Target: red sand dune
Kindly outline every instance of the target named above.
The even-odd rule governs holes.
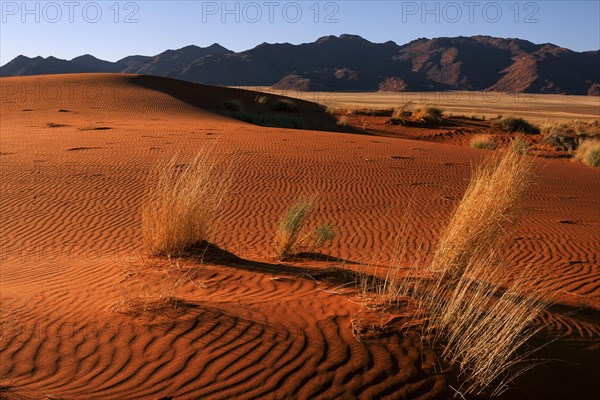
[[[434,351],[421,348],[419,340],[394,331],[360,343],[352,336],[351,319],[373,317],[349,286],[335,290],[335,273],[327,278],[326,269],[341,263],[308,261],[283,265],[273,261],[272,240],[277,220],[291,201],[302,192],[319,192],[322,198],[317,219],[336,223],[340,235],[326,253],[351,262],[390,261],[389,243],[395,239],[405,212],[414,226],[408,239],[413,255],[426,254],[465,189],[473,166],[491,153],[447,144],[339,133],[264,128],[232,120],[167,95],[165,80],[124,75],[93,74],[2,78],[0,158],[1,293],[0,396],[11,398],[117,399],[174,397],[179,398],[448,398],[450,377],[433,366]],[[600,331],[600,177],[598,170],[561,160],[536,160],[538,176],[524,204],[524,216],[511,250],[510,268],[518,269],[531,263],[540,271],[536,285],[560,292],[557,305],[543,315],[549,331],[563,332],[563,339],[550,347],[554,357],[566,357],[569,373],[558,385],[550,367],[539,367],[547,375],[529,374],[523,385],[531,384],[529,392],[507,392],[519,398],[592,398],[597,385]],[[140,317],[113,311],[126,294],[122,271],[141,251],[140,206],[149,170],[157,162],[178,153],[183,160],[212,143],[217,153],[236,167],[231,194],[225,201],[226,215],[214,232],[216,245],[240,258],[201,267],[195,284],[188,283],[178,292],[179,308]],[[222,100],[218,90],[193,86],[207,107]]]

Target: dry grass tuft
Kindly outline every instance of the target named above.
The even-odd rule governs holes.
[[[410,228],[405,215],[390,265],[385,274],[379,273],[377,264],[372,263],[369,269],[373,274],[359,273],[357,279],[358,288],[366,298],[374,295],[380,306],[379,311],[385,313],[394,309],[407,310],[403,303],[414,306],[414,314],[405,319],[403,326],[411,330],[420,325],[423,330],[421,337],[433,345],[443,345],[442,356],[446,363],[457,368],[460,386],[454,389],[457,396],[500,395],[514,378],[535,365],[529,358],[533,350],[525,351],[525,343],[543,327],[533,322],[549,302],[540,290],[532,290],[530,283],[539,281],[532,267],[513,272],[505,268],[507,261],[507,242],[519,216],[518,205],[530,183],[533,160],[510,150],[502,156],[491,157],[475,170],[465,194],[440,237],[437,247],[429,263],[412,262],[407,265],[408,246],[406,242]],[[361,338],[360,321],[352,320],[351,325],[355,337]]]
[[[326,107],[326,112],[333,115],[345,115],[368,116],[391,117],[394,111],[394,108],[386,108],[382,109],[372,108],[346,107]]]
[[[405,125],[410,122],[415,123],[440,123],[443,119],[443,111],[439,108],[425,105],[412,112],[413,102],[410,101],[405,103],[402,107],[396,108],[393,112],[389,121],[392,125]]]
[[[541,131],[537,127],[522,118],[518,118],[510,116],[505,116],[507,117],[502,117],[492,120],[491,125],[499,127],[507,132],[512,133],[535,134],[539,133]]]
[[[491,137],[483,135],[476,135],[471,139],[470,143],[470,147],[488,150],[496,150],[498,146],[494,139]]]
[[[580,162],[593,167],[600,167],[600,139],[584,139],[581,143],[576,151],[572,160]]]
[[[414,309],[413,315],[403,315],[404,329],[422,328],[422,338],[431,344],[443,346],[442,358],[457,369],[460,386],[454,390],[458,396],[500,395],[514,378],[535,365],[529,358],[534,350],[525,350],[525,343],[543,327],[533,322],[549,302],[540,290],[532,290],[530,283],[537,282],[539,278],[531,266],[514,272],[506,268],[508,241],[519,216],[518,205],[530,182],[533,159],[508,150],[504,155],[492,157],[475,170],[465,194],[440,238],[429,264],[417,261],[409,262],[407,240],[410,230],[406,212],[390,265],[383,273],[378,263],[372,261],[367,271],[359,271],[356,278],[357,288],[370,304],[375,300],[381,315],[394,310]],[[351,322],[352,331],[358,341],[362,338],[361,321],[354,318]]]
[[[157,178],[156,183],[150,188],[142,207],[142,227],[143,241],[148,254],[155,256],[177,257],[183,254],[189,246],[202,241],[208,241],[209,232],[211,225],[219,216],[219,207],[226,193],[229,183],[229,177],[226,170],[217,168],[217,159],[213,151],[205,149],[187,164],[179,164],[175,157],[156,170],[155,174]]]
[[[478,395],[486,391],[493,396],[505,391],[507,383],[531,365],[523,364],[528,354],[517,355],[524,343],[542,327],[533,327],[532,322],[547,304],[540,292],[531,290],[528,284],[533,278],[533,271],[528,268],[512,275],[505,269],[507,241],[519,217],[517,206],[529,184],[533,160],[510,151],[500,158],[494,157],[483,163],[474,173],[464,196],[442,234],[431,263],[430,278],[410,291],[416,300],[420,309],[425,310],[428,316],[426,328],[432,335],[432,342],[444,344],[443,358],[449,363],[458,366],[461,385],[458,392],[470,395]]]
[[[500,245],[509,235],[519,216],[517,205],[524,195],[529,183],[532,164],[531,159],[512,152],[508,152],[502,157],[492,157],[482,164],[474,173],[464,196],[442,234],[431,264],[432,270],[452,273],[460,276],[472,260],[478,258],[480,252],[488,252],[491,244]]]
[[[413,120],[428,123],[437,123],[443,120],[443,112],[440,108],[429,106],[423,106],[416,111],[413,115]]]
[[[531,145],[528,141],[523,138],[525,137],[518,135],[520,136],[516,136],[511,142],[510,145],[510,149],[511,151],[521,155],[526,155],[531,147]]]
[[[139,317],[144,316],[153,317],[167,311],[177,310],[179,304],[178,293],[184,286],[189,284],[202,290],[206,286],[197,278],[201,265],[183,265],[176,259],[157,260],[138,255],[137,259],[125,261],[120,264],[122,280],[115,286],[121,293],[119,300],[114,306],[113,311],[134,315]]]
[[[546,137],[551,137],[575,135],[581,137],[600,137],[600,120],[595,120],[585,122],[578,120],[563,122],[548,120],[543,123],[540,129],[541,133]]]
[[[527,283],[534,280],[532,270],[528,269],[511,278],[509,274],[500,267],[498,254],[494,254],[496,244],[488,243],[489,255],[471,259],[461,274],[450,279],[441,275],[417,294],[419,306],[427,311],[428,317],[426,328],[432,335],[432,343],[443,343],[444,349],[442,356],[448,363],[458,367],[460,384],[459,392],[470,395],[478,395],[485,392],[493,396],[501,393],[506,389],[509,382],[532,365],[527,363],[527,358],[532,352],[518,354],[522,346],[543,326],[534,326],[534,321],[547,304],[540,291],[532,291]]]
[[[395,125],[404,125],[412,118],[413,112],[409,109],[411,109],[413,105],[413,101],[409,101],[400,107],[393,110],[391,117],[390,122]]]

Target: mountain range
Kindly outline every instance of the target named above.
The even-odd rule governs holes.
[[[324,36],[314,42],[295,45],[287,43],[263,44],[242,52],[233,52],[216,43],[204,48],[192,45],[176,50],[168,50],[155,56],[130,56],[114,62],[104,61],[87,54],[70,60],[19,56],[0,68],[0,76],[14,76],[48,74],[97,72],[126,73],[163,76],[200,83],[236,86],[270,86],[285,90],[324,91],[424,91],[467,90],[584,95],[600,95],[600,51],[577,52],[551,44],[538,44],[515,38],[498,38],[486,36],[421,38],[400,46],[394,42],[374,43],[355,35]]]

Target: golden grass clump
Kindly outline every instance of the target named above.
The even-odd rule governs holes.
[[[389,123],[396,125],[405,125],[410,122],[415,123],[440,123],[443,119],[443,111],[439,108],[426,105],[422,106],[415,110],[411,110],[413,107],[413,101],[408,101],[402,106],[393,110]]]
[[[528,340],[543,327],[532,324],[547,304],[540,291],[532,290],[528,285],[529,281],[534,281],[532,269],[521,271],[513,279],[497,262],[504,262],[495,252],[497,244],[490,242],[488,246],[489,255],[475,259],[471,259],[461,275],[455,279],[449,280],[441,275],[429,286],[425,286],[418,299],[421,307],[427,311],[428,319],[426,326],[433,334],[432,342],[444,345],[442,356],[449,364],[458,366],[460,386],[457,390],[463,394],[478,395],[486,392],[493,397],[501,393],[506,389],[509,382],[525,370],[534,366],[526,359],[532,352],[517,353]]]
[[[524,195],[529,182],[532,160],[512,152],[506,152],[502,158],[492,157],[485,162],[475,171],[462,199],[441,236],[431,264],[432,270],[446,272],[460,275],[472,259],[478,257],[480,252],[488,252],[490,244],[500,245],[507,237],[519,216],[517,205]]]
[[[410,110],[413,105],[413,101],[409,101],[404,103],[401,107],[394,109],[391,116],[390,122],[395,125],[405,125],[411,118],[414,113]]]
[[[499,394],[506,388],[506,384],[520,372],[512,368],[523,362],[527,354],[518,355],[517,351],[541,327],[533,327],[532,322],[546,305],[540,292],[531,290],[527,284],[533,277],[532,269],[528,268],[512,275],[504,267],[506,263],[506,242],[519,217],[518,206],[529,184],[532,166],[532,160],[509,150],[502,158],[494,157],[483,163],[474,173],[464,196],[441,235],[431,263],[431,281],[412,290],[421,309],[426,310],[428,317],[427,328],[434,332],[432,341],[444,344],[443,358],[451,364],[458,365],[461,385],[459,391],[464,394],[480,394],[495,385],[491,395]]]
[[[420,108],[415,112],[413,114],[413,118],[414,120],[426,123],[434,122],[436,123],[442,121],[443,117],[443,111],[439,108],[426,105]]]
[[[575,161],[577,161],[593,167],[600,167],[600,139],[586,139],[581,142],[578,148],[575,152],[573,159]]]
[[[186,164],[180,164],[175,157],[155,171],[156,181],[151,187],[142,206],[142,228],[143,242],[149,255],[174,257],[182,255],[190,245],[207,240],[211,225],[219,215],[218,209],[227,190],[229,180],[225,170],[217,168],[217,159],[213,151],[205,149],[194,158]]]
[[[520,136],[517,136],[511,141],[510,146],[510,150],[518,154],[525,155],[526,155],[531,147],[531,145],[528,141],[523,138],[525,137],[518,135]]]
[[[499,127],[507,132],[511,133],[515,133],[534,134],[540,133],[540,129],[522,118],[518,117],[506,116],[507,117],[502,117],[492,120],[491,125]]]
[[[476,135],[471,139],[470,143],[470,147],[489,150],[496,150],[498,146],[497,144],[492,137],[487,136],[483,135]]]
[[[416,306],[414,315],[403,325],[411,330],[416,323],[421,324],[424,338],[432,344],[443,346],[442,358],[457,369],[459,385],[455,390],[457,394],[467,396],[498,395],[508,388],[508,383],[521,373],[534,366],[528,359],[533,351],[523,351],[523,345],[543,326],[532,323],[548,303],[540,290],[532,290],[529,283],[538,281],[531,266],[514,272],[506,268],[508,239],[519,218],[518,205],[529,185],[533,163],[532,159],[508,150],[504,155],[491,157],[475,170],[464,196],[441,235],[437,246],[429,263],[409,260],[406,239],[411,228],[405,216],[390,266],[383,276],[378,271],[378,264],[371,264],[372,276],[359,272],[357,282],[363,295],[375,294],[383,306],[383,313],[403,302]]]
[[[179,290],[189,284],[200,289],[205,288],[204,284],[198,280],[197,276],[201,266],[194,263],[190,265],[180,264],[180,260],[172,259],[157,260],[148,258],[138,254],[137,259],[133,258],[120,263],[122,280],[114,286],[121,294],[119,301],[113,306],[113,311],[140,316],[154,316],[170,310],[177,310],[179,301],[178,296]]]

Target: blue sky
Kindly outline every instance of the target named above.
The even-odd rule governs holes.
[[[20,54],[28,56],[54,56],[67,59],[88,53],[102,59],[113,61],[132,54],[152,55],[191,44],[206,46],[216,42],[236,51],[249,49],[263,42],[283,42],[298,43],[311,42],[322,36],[348,33],[357,34],[377,43],[392,40],[400,44],[421,37],[488,35],[503,37],[518,37],[537,43],[549,42],[578,51],[600,49],[600,4],[599,0],[583,1],[419,1],[244,1],[233,2],[211,1],[97,1],[59,0],[30,2],[14,1],[1,1],[0,61],[2,65]]]

